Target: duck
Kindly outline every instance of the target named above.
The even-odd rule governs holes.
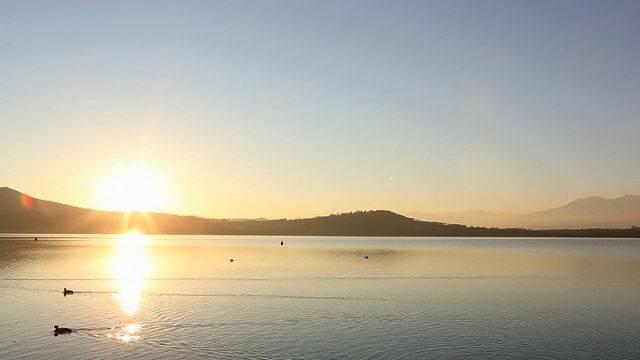
[[[68,334],[72,332],[73,332],[73,330],[69,328],[62,328],[57,325],[54,325],[54,336],[57,336],[61,334]]]
[[[231,257],[230,262],[233,262],[235,260],[232,258]]]
[[[63,296],[70,295],[74,294],[74,291],[70,290],[69,290],[66,288],[64,288],[63,294],[65,295]]]
[[[369,257],[370,256],[366,255],[362,257],[365,259],[369,259]]]

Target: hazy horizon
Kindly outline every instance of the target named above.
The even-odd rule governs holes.
[[[461,212],[475,208],[497,213],[523,214],[562,206],[576,199],[594,196],[611,198],[640,193],[640,167],[634,166],[638,152],[640,60],[640,2],[629,1],[506,2],[419,1],[233,2],[102,1],[83,3],[73,2],[5,1],[0,12],[0,96],[0,168],[0,183],[37,198],[98,210],[141,210],[217,218],[302,218],[357,210],[386,209],[401,213]]]
[[[537,210],[514,212],[493,212],[485,209],[477,208],[464,209],[459,211],[440,211],[436,210],[428,212],[413,211],[398,209],[367,209],[355,208],[344,212],[378,210],[387,210],[402,214],[437,214],[442,215],[471,214],[480,215],[485,214],[491,216],[500,216],[515,217],[543,211],[551,210],[565,206],[577,200],[593,199],[614,200],[622,198],[626,196],[640,196],[633,194],[625,194],[620,196],[611,198],[606,198],[596,195],[574,199],[567,203],[559,204],[550,207]],[[71,206],[84,208],[92,210],[119,211],[127,211],[125,210],[118,210],[89,207],[84,207],[76,204],[63,202],[45,198],[38,198],[17,188],[0,184],[0,188],[7,188],[40,200],[49,201]],[[186,214],[152,210],[132,210],[143,212],[160,212],[188,216],[204,216],[200,214]],[[311,216],[319,216],[339,213],[341,212],[331,212],[313,215]],[[251,218],[253,219],[268,218],[264,216]],[[241,220],[243,217],[239,217]]]
[[[561,229],[626,229],[640,225],[640,196],[627,194],[619,198],[607,199],[597,196],[577,199],[567,204],[542,211],[517,214],[495,213],[483,210],[469,210],[461,212],[438,212],[426,213],[422,212],[400,211],[393,209],[354,209],[344,212],[334,212],[304,217],[288,218],[290,220],[331,216],[341,214],[350,214],[362,212],[370,212],[389,211],[416,220],[449,224],[460,224],[473,227],[498,228],[520,228],[538,230]],[[27,194],[16,196],[22,192],[8,187],[0,187],[0,193],[6,190],[15,191],[15,199],[8,201],[15,207],[30,209],[33,199]],[[256,217],[252,218],[239,218],[223,217],[216,219],[243,220],[278,220],[283,218]],[[10,192],[6,192],[2,198],[11,199]],[[208,218],[197,214],[186,214],[193,217]],[[130,212],[124,212],[125,219],[130,216]],[[76,207],[74,204],[62,204]],[[39,207],[40,211],[48,212]],[[173,214],[180,216],[185,214]],[[91,210],[101,210],[85,208]],[[45,199],[38,200],[49,201]]]

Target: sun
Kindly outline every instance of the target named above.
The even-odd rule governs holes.
[[[172,192],[167,174],[152,168],[143,160],[129,164],[116,163],[110,173],[99,180],[96,184],[95,196],[98,207],[105,210],[131,212],[135,211],[142,212],[160,212],[170,210],[172,199]]]

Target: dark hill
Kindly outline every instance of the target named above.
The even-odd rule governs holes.
[[[430,236],[443,235],[450,232],[458,232],[469,228],[459,225],[447,225],[439,223],[419,221],[385,210],[377,210],[373,211],[361,211],[304,219],[286,220],[288,219],[243,223],[236,230],[246,234],[255,234],[274,235],[283,234],[292,235],[357,236],[422,236],[426,234]]]
[[[156,233],[189,234],[206,233],[211,228],[211,221],[202,218],[153,213],[148,214],[135,212],[128,214],[122,212],[100,211],[81,208],[34,198],[7,187],[0,187],[0,232],[9,233],[121,233],[135,229],[145,233]]]
[[[414,236],[523,237],[527,236],[566,237],[640,237],[640,228],[618,229],[555,230],[536,230],[472,227],[415,220],[386,210],[360,211],[305,219],[255,220],[235,220],[213,219],[157,213],[128,213],[90,210],[33,198],[7,187],[1,187],[0,192],[0,233],[75,233],[98,234],[121,233],[134,230],[149,234],[260,235],[331,236]]]
[[[49,201],[37,199],[7,187],[0,187],[0,211],[7,211],[28,212],[33,211],[46,214],[74,214],[76,215],[85,210],[81,208]]]

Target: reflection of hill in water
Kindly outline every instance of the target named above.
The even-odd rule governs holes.
[[[598,230],[556,230],[536,231],[520,229],[505,229],[474,227],[416,220],[386,210],[362,211],[304,219],[256,220],[241,220],[209,219],[191,216],[183,216],[155,213],[130,213],[89,210],[27,197],[29,205],[25,206],[25,195],[6,187],[0,189],[0,232],[9,233],[66,233],[87,234],[122,233],[133,229],[148,234],[170,234],[245,235],[335,236],[480,236],[503,237],[532,236],[620,237],[640,237],[640,229]]]

